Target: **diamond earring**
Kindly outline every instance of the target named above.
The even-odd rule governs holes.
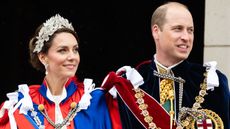
[[[48,69],[48,64],[44,64],[45,68],[45,72],[46,76],[48,74],[47,67]]]

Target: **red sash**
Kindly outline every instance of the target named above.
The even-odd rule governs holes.
[[[123,101],[129,109],[137,119],[145,128],[149,128],[149,126],[147,122],[146,123],[144,119],[145,117],[140,113],[142,112],[139,108],[139,106],[135,97],[135,93],[137,93],[133,90],[133,86],[130,82],[130,81],[122,77],[118,76],[117,76],[115,72],[110,72],[107,77],[107,79],[102,86],[105,90],[110,90],[114,85],[119,95],[122,99]],[[142,90],[144,93],[144,97],[143,97],[145,104],[149,105],[147,109],[149,113],[153,118],[153,122],[157,125],[156,126],[161,128],[162,129],[170,129],[170,117],[168,113],[163,108],[155,99]],[[175,126],[172,128],[174,129],[177,127]]]

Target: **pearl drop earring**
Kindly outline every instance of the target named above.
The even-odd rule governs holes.
[[[46,69],[45,74],[47,75],[48,74],[47,67],[48,69],[48,64],[43,65],[45,66],[45,71]]]

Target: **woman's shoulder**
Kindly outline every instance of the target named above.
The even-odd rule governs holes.
[[[40,85],[29,85],[29,92],[30,94],[37,93],[39,91]]]
[[[94,88],[96,89],[92,90],[91,95],[97,96],[104,95],[105,95],[105,91],[106,92],[104,89],[97,87],[99,88]]]

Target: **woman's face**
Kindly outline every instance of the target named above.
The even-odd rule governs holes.
[[[48,65],[47,69],[48,75],[46,76],[55,76],[63,78],[67,78],[71,77],[75,75],[77,69],[80,62],[79,48],[78,43],[76,39],[71,33],[66,32],[62,32],[57,34],[56,35],[54,39],[53,38],[52,44],[48,51],[47,55],[44,55],[45,63],[49,64]]]

